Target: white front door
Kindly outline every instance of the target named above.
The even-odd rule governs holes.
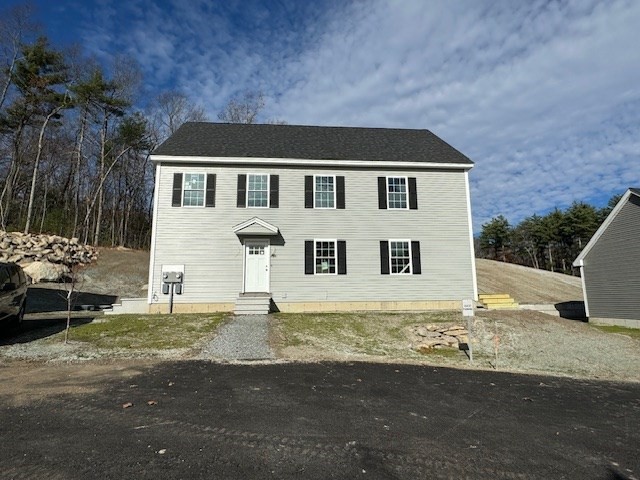
[[[245,240],[245,292],[269,292],[270,247],[269,240]]]

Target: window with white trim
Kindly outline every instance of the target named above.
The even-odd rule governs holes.
[[[314,178],[314,199],[315,201],[314,208],[335,208],[335,176],[326,176],[316,175]]]
[[[387,177],[387,201],[388,209],[408,209],[407,194],[407,177]]]
[[[389,250],[390,272],[392,274],[412,274],[411,257],[411,242],[403,240],[389,240]]]
[[[315,274],[336,274],[337,255],[336,240],[315,240],[314,246],[315,254]]]
[[[183,183],[183,206],[204,206],[205,198],[205,175],[202,173],[185,173]]]
[[[269,175],[265,174],[249,174],[247,177],[247,207],[269,207]]]

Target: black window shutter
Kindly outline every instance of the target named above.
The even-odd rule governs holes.
[[[206,190],[205,207],[215,207],[215,200],[216,178],[216,174],[207,174],[206,183]]]
[[[270,175],[270,208],[279,208],[279,175]]]
[[[237,191],[237,207],[242,208],[246,207],[246,174],[238,174]]]
[[[337,245],[338,275],[345,275],[347,272],[346,245],[346,241],[337,240]]]
[[[182,204],[182,185],[183,173],[174,173],[173,180],[173,184],[172,207],[180,207]]]
[[[389,261],[389,241],[380,241],[380,248],[381,270],[381,274],[385,275],[390,274]]]
[[[417,200],[417,193],[416,178],[411,176],[408,180],[409,202],[409,209],[418,209]]]
[[[387,182],[386,177],[378,177],[378,193],[379,209],[387,209]]]
[[[309,274],[314,275],[314,240],[305,240],[305,274]]]
[[[345,209],[345,176],[336,176],[336,209]]]
[[[313,208],[314,206],[313,189],[313,185],[314,177],[309,175],[305,177],[305,208]]]
[[[420,249],[420,245],[419,241],[411,241],[412,264],[412,270],[413,274],[421,274],[421,268]]]

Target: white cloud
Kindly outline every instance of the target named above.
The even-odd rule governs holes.
[[[105,6],[102,27],[92,24],[95,51],[126,49],[142,63],[151,89],[174,84],[206,107],[213,119],[232,94],[247,88],[264,90],[270,102],[267,115],[302,124],[429,128],[477,162],[471,176],[475,227],[499,213],[515,222],[533,213],[622,192],[627,186],[640,185],[639,139],[640,135],[640,34],[640,3],[632,1],[504,2],[395,1],[341,2],[226,3],[222,6],[201,0],[161,9],[149,0],[135,0],[128,9],[125,25],[114,27],[122,19]]]

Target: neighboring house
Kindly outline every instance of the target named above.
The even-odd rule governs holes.
[[[428,130],[201,123],[186,123],[152,153],[156,174],[148,300],[151,312],[167,312],[168,295],[163,294],[163,272],[180,272],[183,282],[181,295],[174,295],[174,311],[230,311],[251,296],[272,298],[272,307],[282,311],[420,310],[436,308],[461,309],[461,299],[477,299],[468,174],[474,163]]]
[[[640,327],[640,189],[631,188],[622,197],[574,262],[573,266],[580,267],[584,295],[586,314],[590,321],[613,324]]]

